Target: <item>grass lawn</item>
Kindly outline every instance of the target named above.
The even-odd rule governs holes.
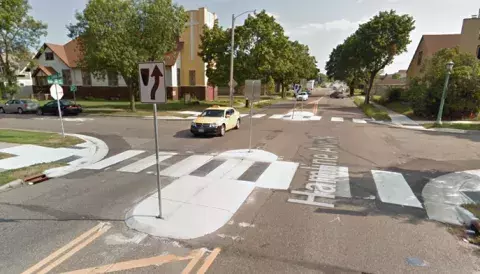
[[[354,102],[358,107],[362,109],[362,110],[368,117],[373,118],[376,120],[387,121],[391,121],[390,117],[389,117],[387,112],[379,109],[377,108],[371,104],[366,105],[365,106],[363,97],[357,97],[354,97]]]
[[[0,160],[3,159],[9,158],[14,156],[13,155],[6,153],[0,152]]]
[[[30,131],[12,130],[0,129],[0,142],[14,143],[23,144],[33,144],[48,147],[67,147],[82,143],[85,142],[77,137],[67,136],[66,135],[64,139],[60,134],[55,133],[37,132]]]
[[[77,100],[77,104],[81,105],[85,114],[116,116],[151,116],[152,114],[153,108],[151,104],[143,104],[139,102],[136,103],[137,112],[130,112],[130,103],[127,101],[116,101],[94,100]],[[157,104],[158,115],[165,116],[182,116],[187,117],[191,115],[182,115],[175,112],[184,110],[195,111],[201,111],[214,105],[225,106],[229,106],[229,99],[225,96],[219,96],[219,99],[214,101],[201,101],[185,104],[183,100],[173,101],[169,101],[165,104]],[[262,108],[282,100],[277,97],[262,97],[260,102],[254,105],[254,108]],[[245,99],[242,97],[234,97],[234,105],[239,111],[244,112]],[[40,105],[44,104],[48,101],[39,101]]]
[[[46,170],[57,167],[65,166],[65,164],[61,163],[43,163],[41,164],[33,165],[31,166],[18,169],[10,170],[1,172],[0,181],[0,185],[3,185],[17,179],[24,179],[31,176],[37,175],[42,173]]]
[[[480,124],[468,124],[448,123],[442,123],[442,125],[438,125],[434,123],[427,123],[429,124],[424,124],[422,125],[426,128],[450,128],[464,130],[480,130]]]

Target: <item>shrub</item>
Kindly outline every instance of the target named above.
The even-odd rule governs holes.
[[[390,87],[387,92],[388,96],[387,101],[389,103],[399,101],[402,99],[402,96],[405,91],[403,88],[394,87]]]

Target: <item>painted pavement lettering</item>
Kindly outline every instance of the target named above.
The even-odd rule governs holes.
[[[300,166],[300,168],[308,171],[308,180],[305,186],[305,190],[292,190],[291,192],[296,197],[288,199],[289,202],[323,207],[334,208],[333,202],[336,196],[350,196],[349,190],[348,173],[348,168],[345,174],[345,167],[338,167],[338,142],[337,138],[331,137],[319,137],[314,139],[313,146],[309,149],[313,151],[312,162],[310,166]],[[339,194],[337,190],[341,190]],[[339,182],[341,185],[339,188]]]

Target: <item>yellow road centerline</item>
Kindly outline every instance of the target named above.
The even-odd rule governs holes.
[[[23,272],[22,274],[29,274],[33,273],[41,268],[48,263],[53,260],[66,251],[70,249],[100,229],[106,224],[104,223],[99,223],[99,224],[79,236],[64,246],[59,249],[55,251],[45,258],[33,266]]]
[[[191,271],[199,261],[202,257],[205,252],[205,250],[200,248],[195,256],[185,268],[182,272],[182,274],[189,274]]]
[[[198,269],[197,274],[204,274],[209,268],[213,262],[220,252],[222,250],[219,248],[215,248],[211,253],[205,260],[203,264],[199,270]]]
[[[107,224],[103,226],[98,230],[98,231],[84,241],[79,244],[66,253],[55,261],[51,263],[45,268],[38,272],[37,274],[43,274],[47,273],[54,268],[62,263],[76,253],[82,249],[95,240],[109,230],[111,226]]]
[[[191,259],[195,259],[198,254],[203,255],[202,250],[195,250],[187,256],[183,257],[174,255],[173,254],[157,256],[153,257],[140,259],[121,262],[100,266],[89,268],[72,271],[63,273],[64,274],[75,274],[108,273],[122,271],[150,266],[152,265],[159,266],[170,262],[187,260]]]

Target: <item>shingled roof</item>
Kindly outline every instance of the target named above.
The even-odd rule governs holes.
[[[77,68],[79,65],[79,61],[83,58],[83,54],[80,49],[78,39],[74,39],[64,45],[61,45],[49,43],[45,43],[43,47],[47,47],[51,49],[68,67],[73,68]],[[165,66],[173,66],[178,58],[179,53],[183,48],[183,42],[177,42],[177,48],[173,51],[169,52],[165,54]],[[40,50],[34,58],[39,58],[41,54]]]

